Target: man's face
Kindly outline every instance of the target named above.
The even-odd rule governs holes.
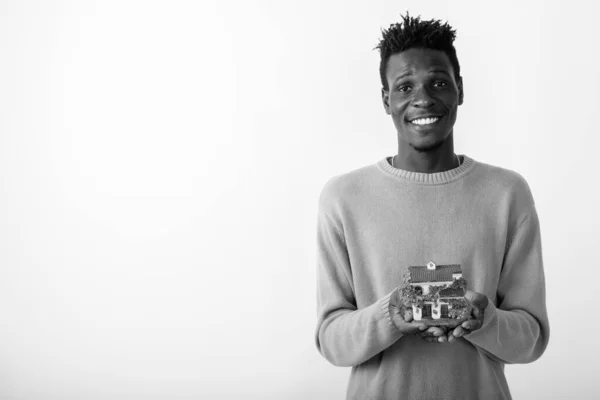
[[[382,90],[382,97],[386,113],[391,116],[398,132],[399,139],[420,152],[433,150],[441,145],[451,133],[456,119],[458,105],[462,104],[463,100],[462,79],[457,82],[454,76],[454,72],[447,55],[439,50],[413,48],[391,56],[388,61],[386,71],[388,86],[388,91]]]

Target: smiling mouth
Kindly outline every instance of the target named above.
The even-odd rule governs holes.
[[[441,117],[428,117],[424,118],[420,118],[410,121],[409,122],[414,125],[421,126],[429,126],[433,125],[441,119]]]

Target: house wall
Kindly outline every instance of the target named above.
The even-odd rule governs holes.
[[[435,305],[433,302],[431,302],[432,306],[432,318],[438,320],[436,319],[440,319],[441,315],[441,302],[438,301]]]
[[[441,305],[443,304],[447,304],[449,305],[449,309],[451,309],[451,307],[447,301],[443,301],[441,300],[437,302],[437,306],[432,302],[427,301],[423,303],[431,305],[432,311],[432,318],[435,319],[440,319],[441,315]],[[412,307],[413,313],[413,320],[418,321],[422,320],[422,315],[421,308],[413,305]],[[437,315],[435,312],[433,311],[437,311]]]
[[[421,308],[413,305],[412,307],[413,313],[413,320],[418,321],[420,321],[422,317]]]

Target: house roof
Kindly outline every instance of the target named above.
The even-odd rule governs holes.
[[[435,270],[428,270],[426,266],[409,266],[409,268],[411,283],[434,282],[453,281],[452,275],[456,273],[463,273],[459,264],[453,264],[451,265],[437,265]]]

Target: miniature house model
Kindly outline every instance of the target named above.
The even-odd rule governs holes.
[[[437,292],[436,300],[425,301],[420,305],[412,304],[413,316],[414,321],[420,321],[424,319],[430,319],[437,320],[450,318],[449,312],[452,308],[452,300],[463,297],[465,293],[465,288],[460,285],[456,285],[455,281],[462,278],[462,271],[459,264],[447,265],[437,265],[431,261],[425,266],[412,266],[408,267],[410,276],[409,284],[420,294],[427,300],[433,292]]]

